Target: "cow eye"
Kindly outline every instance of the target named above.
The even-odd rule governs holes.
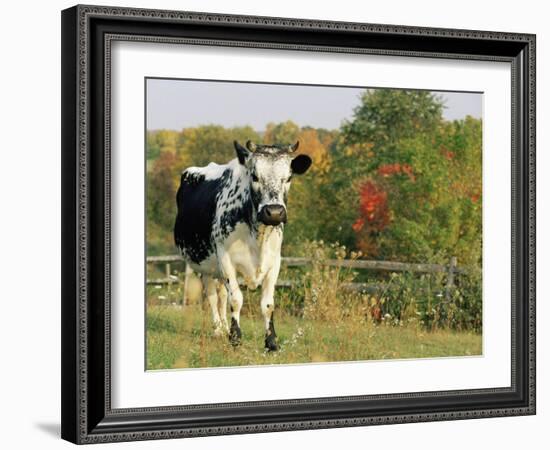
[[[251,177],[253,182],[258,182],[259,180],[259,179],[256,174],[252,174],[252,176]]]

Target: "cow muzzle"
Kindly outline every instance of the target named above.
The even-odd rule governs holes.
[[[281,205],[274,204],[272,205],[267,205],[263,206],[258,214],[258,220],[264,224],[271,226],[275,226],[287,222],[287,216],[285,207]]]

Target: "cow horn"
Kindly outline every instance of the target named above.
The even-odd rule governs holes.
[[[299,141],[296,141],[296,143],[292,145],[293,144],[289,145],[289,152],[292,153],[296,151],[298,149],[299,145]]]
[[[257,147],[255,143],[254,143],[250,140],[249,139],[246,143],[246,146],[249,151],[254,152],[256,151]]]

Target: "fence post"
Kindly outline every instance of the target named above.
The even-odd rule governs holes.
[[[457,259],[455,256],[451,257],[448,269],[446,288],[445,287],[446,295],[446,301],[450,303],[451,297],[451,289],[453,288],[454,284],[454,275],[456,271],[457,263]]]
[[[168,280],[168,284],[171,284],[171,276],[170,278],[171,272],[171,267],[170,263],[166,263],[165,267],[165,271],[166,279]]]

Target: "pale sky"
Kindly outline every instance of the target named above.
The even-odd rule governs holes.
[[[227,127],[250,125],[257,131],[264,131],[267,123],[291,120],[301,126],[332,129],[339,128],[343,120],[352,118],[353,110],[359,103],[360,95],[366,88],[292,85],[162,79],[147,79],[147,126],[148,130],[161,129],[179,129],[209,124],[215,124]],[[482,93],[448,92],[439,91],[445,102],[444,117],[449,120],[460,119],[468,115],[478,118],[482,115]]]

